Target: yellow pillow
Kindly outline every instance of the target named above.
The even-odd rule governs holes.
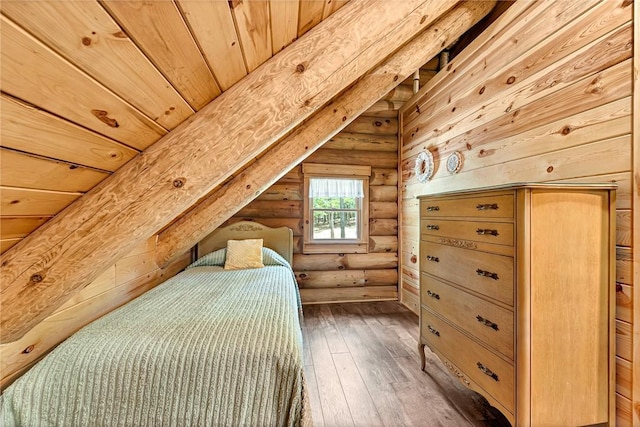
[[[247,239],[245,240],[228,240],[227,243],[226,257],[224,269],[231,270],[237,269],[260,268],[264,267],[262,256],[263,239]]]

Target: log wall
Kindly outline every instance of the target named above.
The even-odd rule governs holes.
[[[398,123],[394,103],[388,102],[386,109],[382,103],[357,119],[308,158],[305,162],[314,163],[371,165],[370,193],[369,254],[302,254],[303,204],[303,178],[301,165],[297,166],[290,172],[235,215],[228,223],[244,220],[256,221],[272,227],[287,226],[293,230],[295,243],[293,265],[300,288],[303,303],[397,299],[398,267],[398,200]],[[397,92],[405,90],[400,87]]]
[[[190,261],[190,252],[185,253],[164,269],[160,269],[155,262],[156,236],[138,246],[131,252],[104,271],[100,276],[72,297],[68,301],[17,341],[0,345],[0,388],[4,388],[62,341],[87,324],[131,300],[171,277],[184,268]]]
[[[640,359],[637,342],[633,351],[633,235],[632,222],[634,203],[632,156],[632,47],[633,33],[632,16],[633,2],[618,0],[598,2],[517,2],[485,32],[468,46],[429,82],[400,112],[402,135],[401,158],[402,247],[401,282],[401,299],[411,310],[418,311],[418,195],[523,181],[614,182],[618,184],[617,203],[617,425],[632,425],[632,408],[638,408],[638,396],[632,396],[634,368]],[[425,184],[418,183],[413,170],[416,157],[422,150],[429,150],[434,156],[436,168],[433,178]],[[455,151],[461,152],[464,158],[462,170],[456,175],[448,174],[445,166],[446,158]]]

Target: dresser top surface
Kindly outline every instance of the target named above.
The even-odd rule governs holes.
[[[604,190],[616,190],[618,185],[614,183],[544,183],[522,182],[514,183],[501,185],[457,190],[428,194],[417,196],[418,199],[440,196],[471,194],[475,194],[483,192],[492,192],[504,190],[531,189],[556,190],[575,191]]]

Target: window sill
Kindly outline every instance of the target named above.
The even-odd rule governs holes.
[[[368,253],[368,243],[312,243],[303,243],[303,254],[320,254],[343,253]]]

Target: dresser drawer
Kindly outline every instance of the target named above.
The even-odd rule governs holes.
[[[421,271],[444,279],[512,306],[514,298],[514,273],[513,258],[505,256],[450,246],[428,242],[423,240],[420,246],[421,253],[420,264]]]
[[[499,194],[501,195],[466,197],[443,199],[427,199],[421,200],[421,209],[422,217],[466,217],[489,218],[513,218],[514,214],[514,194]]]
[[[421,290],[421,299],[424,305],[469,333],[505,356],[513,360],[514,350],[514,316],[512,312],[483,299],[470,294],[462,290],[439,281],[432,277],[422,273]]]
[[[421,233],[423,234],[444,237],[488,243],[503,245],[513,246],[514,242],[514,224],[503,222],[463,221],[448,220],[436,218],[426,218],[421,221]]]
[[[513,365],[463,334],[450,325],[433,314],[427,309],[421,308],[421,332],[424,342],[438,350],[453,363],[468,377],[476,383],[511,412],[514,413],[514,394],[515,386]]]

